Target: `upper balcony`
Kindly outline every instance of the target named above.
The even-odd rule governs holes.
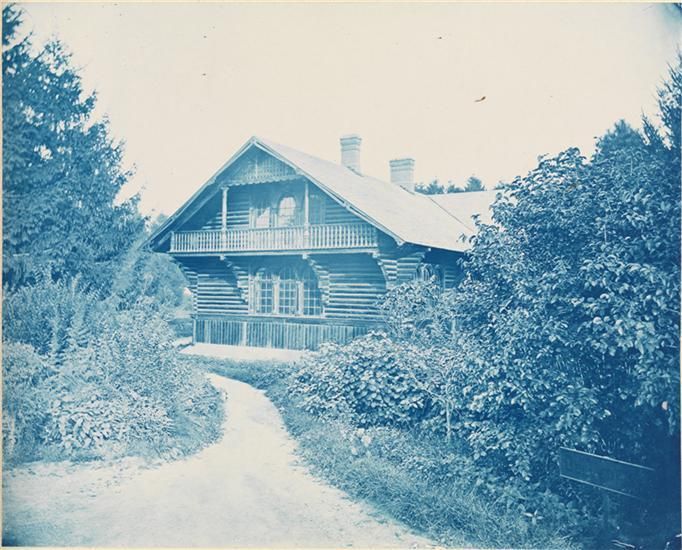
[[[305,251],[376,248],[378,244],[378,233],[376,228],[367,224],[335,224],[262,228],[252,228],[221,230],[206,230],[172,233],[170,253],[235,253]]]

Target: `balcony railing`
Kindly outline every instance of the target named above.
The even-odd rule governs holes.
[[[377,229],[367,224],[331,224],[329,225],[317,225],[274,228],[252,228],[244,229],[193,231],[172,233],[170,253],[227,252],[245,252],[268,251],[340,249],[355,248],[372,248],[378,245]]]

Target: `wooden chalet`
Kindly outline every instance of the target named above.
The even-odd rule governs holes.
[[[183,269],[193,296],[193,342],[298,349],[316,349],[322,342],[346,342],[382,324],[377,304],[388,289],[417,277],[436,277],[446,288],[454,285],[460,276],[458,260],[467,248],[466,238],[474,233],[473,213],[486,216],[495,192],[427,196],[414,192],[412,159],[391,160],[391,183],[360,174],[360,138],[354,135],[341,138],[341,164],[336,164],[257,137],[251,138],[230,160],[151,236],[148,243],[154,251],[170,254]]]

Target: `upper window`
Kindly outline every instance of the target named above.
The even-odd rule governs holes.
[[[325,224],[325,201],[323,196],[315,193],[311,193],[309,197],[309,224]]]
[[[252,226],[258,228],[265,228],[271,226],[271,210],[269,205],[265,203],[261,203],[253,209],[252,218]]]
[[[296,225],[297,221],[297,203],[293,196],[287,195],[280,200],[277,213],[277,225],[280,227],[286,227]]]

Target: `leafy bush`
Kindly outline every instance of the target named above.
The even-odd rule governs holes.
[[[322,416],[346,418],[361,427],[388,425],[403,426],[413,424],[430,414],[431,404],[424,392],[414,387],[412,375],[405,367],[408,363],[401,356],[402,350],[383,333],[372,333],[357,339],[345,346],[326,344],[319,352],[306,356],[300,363],[298,372],[294,375],[291,387],[292,394],[304,410]]]
[[[75,315],[66,336],[66,349],[58,355],[40,356],[29,345],[9,343],[4,348],[4,387],[6,399],[4,403],[6,458],[13,463],[49,457],[69,457],[73,459],[88,459],[135,454],[177,456],[196,451],[219,436],[223,417],[222,400],[218,392],[194,366],[178,358],[172,344],[173,333],[163,321],[145,308],[141,307],[111,312],[98,323],[83,343],[76,338],[82,318]]]
[[[31,345],[19,343],[6,343],[2,349],[3,389],[3,455],[11,460],[17,457],[33,458],[38,450],[42,440],[42,433],[46,420],[50,397],[44,386],[44,381],[53,374],[48,362],[35,351]]]
[[[49,274],[44,273],[35,283],[12,290],[5,288],[3,295],[3,340],[29,344],[39,353],[45,355],[52,351],[51,348],[62,348],[66,341],[68,332],[77,313],[86,315],[82,322],[83,326],[90,326],[100,316],[101,308],[96,296],[82,288],[79,279],[53,281]]]

